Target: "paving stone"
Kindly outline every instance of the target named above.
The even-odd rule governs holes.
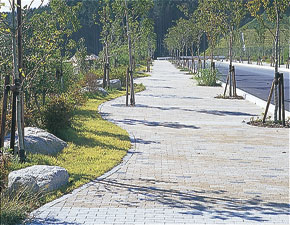
[[[224,91],[219,87],[198,87],[193,79],[178,70],[167,61],[155,61],[152,76],[137,80],[146,86],[146,91],[136,94],[136,107],[124,108],[125,98],[123,97],[104,103],[100,109],[104,118],[126,129],[131,136],[133,147],[129,152],[126,160],[110,173],[67,196],[46,205],[34,212],[57,212],[52,219],[64,221],[78,221],[77,215],[84,215],[79,221],[85,224],[91,223],[95,215],[95,224],[134,224],[139,223],[150,224],[154,223],[167,224],[289,224],[289,129],[272,129],[248,126],[244,121],[249,121],[251,117],[260,115],[264,110],[247,101],[218,99],[213,98]],[[40,214],[36,219],[45,219],[47,214]],[[63,220],[63,214],[69,216],[70,220]]]

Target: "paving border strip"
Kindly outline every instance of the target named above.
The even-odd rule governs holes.
[[[127,164],[127,163],[134,154],[136,151],[136,139],[133,133],[130,133],[127,131],[129,135],[130,141],[132,143],[132,147],[128,150],[126,155],[125,155],[120,163],[102,175],[91,181],[75,189],[71,192],[60,197],[52,201],[47,203],[39,208],[31,212],[32,216],[34,217],[27,219],[29,220],[33,220],[36,216],[37,218],[37,214],[40,214],[47,209],[62,201],[79,192],[87,188],[92,185],[93,185],[98,181],[100,181],[106,178],[107,178],[118,171],[122,167]],[[113,123],[113,122],[106,118],[101,112],[102,107],[105,102],[100,105],[99,104],[98,110],[102,118],[103,119]]]

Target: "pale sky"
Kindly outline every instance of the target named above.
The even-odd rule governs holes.
[[[22,0],[22,7],[26,5],[29,6],[33,1],[31,8],[35,8],[39,7],[42,1],[43,0]],[[5,5],[0,8],[0,11],[10,11],[10,5],[9,0],[0,0],[0,3],[4,3]],[[43,5],[47,4],[50,1],[48,0],[44,0]],[[11,2],[13,1],[11,0],[10,0]],[[17,2],[17,0],[14,1]]]

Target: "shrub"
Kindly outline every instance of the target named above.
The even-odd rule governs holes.
[[[29,212],[30,212],[35,208],[40,206],[40,195],[38,194],[32,194],[28,192],[24,187],[22,190],[18,190],[17,193],[13,194],[14,195],[9,194],[8,190],[6,189],[0,193],[1,204],[0,217],[0,224],[10,225],[19,224],[27,217]]]
[[[42,111],[42,115],[44,127],[50,132],[58,136],[59,132],[60,131],[69,127],[70,127],[73,118],[74,112],[77,108],[79,106],[85,103],[86,100],[84,96],[81,92],[79,88],[77,88],[77,89],[71,92],[58,95],[51,96],[49,101],[45,106]]]
[[[0,172],[1,170],[0,177],[0,192],[5,188],[7,183],[9,171],[9,164],[10,166],[12,156],[8,153],[4,152],[1,150],[0,151]]]
[[[198,85],[203,86],[218,86],[217,81],[216,83],[219,72],[217,70],[205,69],[201,69],[195,76],[194,78],[197,80],[198,84]]]

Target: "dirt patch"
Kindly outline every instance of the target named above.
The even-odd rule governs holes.
[[[281,121],[276,122],[276,123],[273,121],[267,121],[264,123],[261,121],[251,121],[246,124],[248,124],[254,126],[262,127],[275,128],[290,128],[290,122],[288,121],[287,120],[285,125],[284,127]]]
[[[240,96],[229,96],[219,95],[214,98],[221,99],[233,99],[244,100],[244,97]]]

